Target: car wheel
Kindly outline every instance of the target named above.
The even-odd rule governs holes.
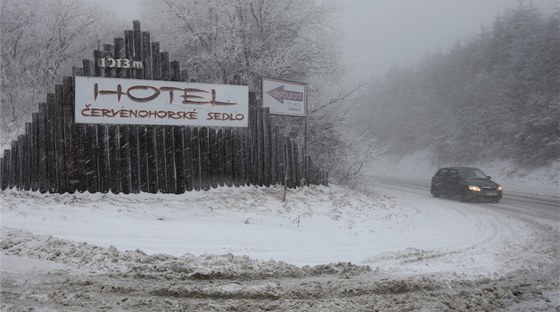
[[[436,198],[440,197],[439,191],[438,193],[432,185],[431,189],[431,192],[432,196]]]
[[[462,202],[470,202],[470,198],[468,194],[466,193],[468,192],[461,192],[463,193],[459,194],[459,200]]]

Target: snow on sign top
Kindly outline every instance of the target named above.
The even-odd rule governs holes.
[[[270,114],[306,117],[307,113],[306,103],[307,99],[306,84],[297,82],[262,78],[262,87],[263,107],[270,107]]]
[[[248,86],[193,83],[166,81],[89,77],[76,77],[75,100],[75,123],[168,125],[189,126],[240,127],[248,127]]]

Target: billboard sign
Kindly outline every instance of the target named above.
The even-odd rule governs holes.
[[[270,107],[270,114],[284,115],[302,117],[306,117],[307,113],[307,85],[303,83],[265,78],[262,78],[262,89],[263,107]]]
[[[248,127],[248,86],[195,83],[131,79],[88,77],[75,77],[75,123],[164,125],[195,126],[236,127]]]

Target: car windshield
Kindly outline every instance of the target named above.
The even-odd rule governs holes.
[[[460,177],[463,178],[479,178],[483,179],[487,178],[487,176],[482,170],[475,168],[460,168],[462,169],[457,169],[457,173],[458,172]]]

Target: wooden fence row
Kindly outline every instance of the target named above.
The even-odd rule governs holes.
[[[249,128],[221,128],[166,126],[80,124],[74,124],[74,78],[64,77],[62,85],[56,85],[53,93],[48,95],[45,103],[40,103],[38,112],[33,113],[31,122],[26,124],[25,133],[19,136],[4,153],[0,161],[0,186],[2,190],[11,188],[54,193],[94,192],[133,193],[144,192],[181,193],[194,190],[206,190],[220,186],[228,186],[284,184],[291,188],[306,184],[327,184],[328,176],[308,156],[304,157],[302,149],[291,139],[281,136],[279,130],[272,128],[269,110],[260,106],[254,95],[250,94]],[[87,76],[178,81],[196,81],[189,78],[186,71],[181,71],[179,61],[170,61],[168,52],[159,52],[159,42],[150,42],[150,32],[140,32],[140,24],[134,21],[133,30],[126,30],[123,38],[115,38],[113,45],[104,45],[103,51],[94,50],[94,61],[83,60],[83,68],[73,68],[73,76]],[[103,57],[124,58],[143,62],[143,69],[99,68],[98,59]]]

